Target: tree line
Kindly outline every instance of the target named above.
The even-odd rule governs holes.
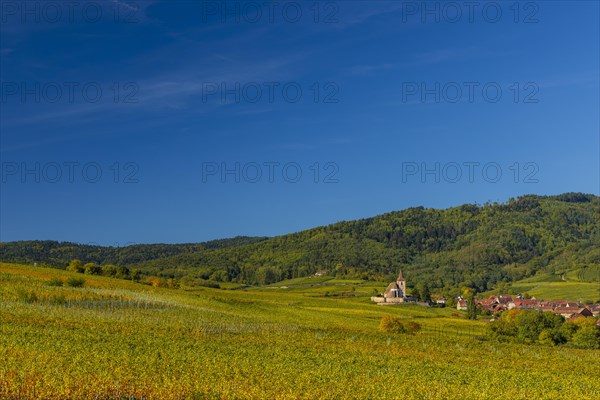
[[[530,344],[538,344],[556,346],[562,345],[586,349],[600,349],[600,329],[595,318],[589,317],[584,317],[568,320],[558,314],[536,310],[514,309],[500,313],[500,318],[490,323],[487,327],[489,337],[505,342],[512,342]]]

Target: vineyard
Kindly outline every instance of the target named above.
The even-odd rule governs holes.
[[[567,278],[574,278],[579,281],[584,282],[591,282],[595,283],[600,282],[600,266],[596,265],[592,265],[594,266],[590,266],[575,270],[567,274]]]
[[[468,320],[455,310],[413,306],[381,307],[369,303],[368,293],[380,287],[361,287],[360,282],[337,280],[331,288],[313,287],[309,278],[276,286],[238,290],[222,290],[203,287],[165,289],[99,276],[86,276],[83,285],[58,284],[83,275],[59,270],[29,267],[13,264],[0,265],[0,399],[209,399],[382,398],[431,399],[465,398],[472,399],[504,398],[519,399],[595,399],[600,397],[600,381],[596,378],[600,351],[532,345],[528,346],[490,341],[484,337],[485,322]],[[413,334],[382,333],[378,328],[383,316],[392,315],[407,323],[417,322],[423,329]]]

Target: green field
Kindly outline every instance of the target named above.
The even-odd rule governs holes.
[[[338,280],[326,277],[291,280],[266,287],[229,290],[202,288],[161,289],[126,281],[55,270],[0,263],[0,399],[230,399],[339,398],[474,399],[595,399],[600,397],[600,381],[596,378],[600,351],[530,345],[505,344],[483,339],[485,322],[470,321],[453,309],[424,308],[417,306],[375,306],[368,299],[371,290],[381,288],[380,284]],[[377,328],[381,317],[389,314],[422,324],[423,330],[416,335],[380,333]],[[52,280],[85,277],[85,287],[52,287]]]
[[[600,266],[596,265],[583,268],[575,269],[570,271],[565,274],[565,279],[574,281],[589,282],[595,283],[600,285]]]
[[[545,275],[537,276],[516,282],[512,286],[513,290],[522,293],[526,292],[539,299],[558,300],[585,301],[589,300],[596,301],[600,298],[600,282],[586,282],[574,280],[577,275],[577,271],[574,271],[572,281],[568,275],[562,280],[560,276],[550,275]]]

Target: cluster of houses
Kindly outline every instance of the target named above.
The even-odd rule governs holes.
[[[582,317],[600,317],[600,304],[586,305],[582,303],[562,300],[546,301],[548,300],[525,299],[520,295],[515,296],[504,294],[502,295],[493,295],[485,300],[475,300],[476,305],[480,308],[488,311],[492,314],[516,308],[519,309],[533,309],[543,311],[547,311],[562,315],[565,319],[572,319]],[[418,303],[415,298],[407,295],[406,286],[406,281],[401,270],[395,282],[390,283],[383,294],[371,297],[371,300],[379,305],[390,305],[406,303],[416,303],[420,305],[428,305],[431,303]],[[456,302],[456,306],[458,310],[466,311],[468,304],[466,299],[459,297]],[[447,300],[445,297],[439,297],[434,302],[440,305],[445,305]],[[600,325],[600,318],[597,323]]]
[[[582,303],[562,300],[555,300],[551,301],[545,300],[538,300],[534,298],[529,299],[525,299],[520,295],[515,296],[509,295],[491,295],[488,299],[482,300],[475,300],[476,305],[482,309],[488,311],[493,314],[502,311],[514,309],[532,309],[553,312],[561,315],[567,319],[572,319],[582,317],[596,317],[600,316],[600,304],[586,305]],[[459,297],[456,306],[458,310],[467,310],[467,300]]]

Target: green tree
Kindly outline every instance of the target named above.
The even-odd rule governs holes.
[[[600,328],[596,324],[596,320],[593,318],[579,318],[573,321],[574,325],[578,326],[577,331],[573,334],[571,342],[574,347],[586,349],[600,349]]]
[[[549,312],[545,312],[534,310],[527,310],[517,316],[516,321],[519,339],[527,343],[534,343],[540,339],[540,334],[545,330],[550,330],[555,341],[558,342],[558,337],[556,337],[557,330],[560,328],[564,321],[564,318],[560,315]]]
[[[429,287],[426,283],[421,283],[418,285],[418,289],[419,299],[423,302],[430,302],[431,300],[431,295]]]
[[[213,280],[219,282],[225,282],[229,281],[229,276],[226,271],[222,270],[217,270],[210,275],[210,280]]]
[[[86,274],[93,275],[97,275],[101,274],[102,270],[97,264],[93,263],[87,263],[83,266],[84,270],[85,275]]]
[[[124,266],[120,266],[116,267],[116,272],[114,276],[119,279],[129,279],[130,277],[130,272],[128,268]]]
[[[419,300],[421,296],[420,293],[418,286],[415,286],[411,291],[411,296]]]
[[[77,259],[73,259],[69,264],[66,269],[68,271],[82,273],[84,272],[84,266],[81,260]]]
[[[132,280],[137,282],[141,280],[142,275],[141,271],[138,269],[134,269],[131,273],[131,278]]]
[[[268,267],[261,267],[257,270],[256,275],[257,282],[261,285],[267,285],[273,283],[277,281],[277,278],[275,272],[272,268]]]
[[[563,343],[571,341],[572,337],[577,330],[578,330],[578,326],[571,321],[567,321],[569,322],[562,324],[562,325],[559,329],[560,334],[563,339]]]
[[[118,267],[114,265],[110,264],[109,264],[102,266],[102,274],[105,276],[114,277],[116,276],[118,271]]]
[[[468,319],[472,319],[473,320],[477,319],[477,306],[475,302],[475,293],[471,291],[467,297],[467,313]]]
[[[555,343],[554,333],[552,330],[548,329],[544,329],[540,334],[538,340],[540,344],[549,345],[553,346],[557,343]]]

